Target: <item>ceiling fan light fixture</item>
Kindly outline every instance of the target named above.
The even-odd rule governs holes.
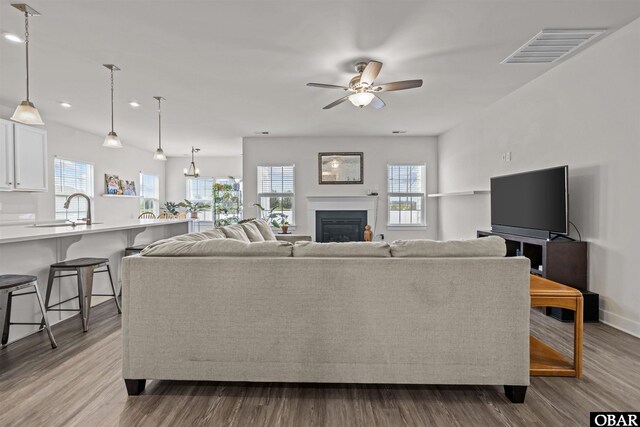
[[[11,119],[11,120],[25,124],[30,125],[44,125],[38,110],[35,108],[34,104],[30,102],[25,100],[20,103],[16,109]]]
[[[104,141],[102,145],[105,147],[110,148],[122,148],[123,146],[120,139],[116,133],[112,131],[110,132],[109,132]]]
[[[370,104],[375,96],[374,94],[369,92],[364,91],[360,91],[353,94],[348,97],[349,101],[355,106],[361,108]]]

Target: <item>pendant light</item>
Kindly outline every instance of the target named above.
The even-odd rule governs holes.
[[[196,178],[200,176],[199,171],[199,170],[195,165],[194,161],[194,157],[195,153],[199,152],[200,150],[201,149],[192,147],[191,154],[191,162],[188,168],[184,169],[184,176],[187,177],[192,177]]]
[[[114,83],[113,72],[121,70],[116,65],[110,64],[102,64],[110,70],[111,94],[111,131],[109,132],[102,145],[109,148],[122,148],[122,144],[119,137],[114,130]]]
[[[165,161],[167,160],[166,156],[162,148],[161,143],[161,101],[165,99],[159,95],[154,97],[158,102],[158,147],[154,154],[153,158],[154,160]]]
[[[25,38],[26,62],[26,100],[21,102],[10,119],[18,122],[30,125],[45,125],[37,109],[29,98],[29,20],[28,22],[29,16],[39,16],[39,13],[26,4],[11,4],[16,8],[22,12],[24,12],[25,18]]]

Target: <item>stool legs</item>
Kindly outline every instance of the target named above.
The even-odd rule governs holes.
[[[4,291],[0,291],[0,322],[2,335],[0,343],[0,348],[4,348],[8,342],[9,328],[10,324],[11,302],[11,292]]]
[[[53,335],[51,329],[47,316],[45,308],[36,282],[34,282],[34,286],[35,292],[39,306],[41,310],[45,324],[46,331],[49,337],[52,348],[57,348],[57,344]]]
[[[52,269],[50,269],[48,279],[46,291],[45,302],[45,306],[44,304],[45,309],[43,312],[43,318],[41,322],[40,327],[42,329],[48,321],[47,316],[47,311],[49,308],[50,298],[55,277],[55,271]]]
[[[88,331],[89,314],[90,314],[93,280],[94,267],[82,267],[77,269],[78,279],[78,287],[80,306],[80,311],[82,319],[83,329],[84,333]]]
[[[115,288],[110,268],[110,266],[108,265],[106,266],[109,277],[110,282],[113,293],[114,300],[117,308],[118,313],[120,314],[122,313],[120,304],[118,300],[118,295]]]

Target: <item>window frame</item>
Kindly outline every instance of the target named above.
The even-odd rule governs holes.
[[[91,168],[87,185],[88,190],[85,194],[90,197],[90,203],[93,203],[95,196],[95,165],[93,162],[62,156],[54,155],[54,162],[53,171],[54,177],[53,188],[54,198],[54,216],[55,220],[64,220],[69,219],[68,216],[69,211],[67,209],[65,213],[65,218],[58,217],[58,212],[56,208],[58,197],[68,197],[71,193],[68,194],[58,193],[56,182],[56,161],[65,161],[77,163],[81,163],[90,167]],[[76,221],[83,216],[78,214],[78,218],[75,219]],[[84,218],[88,214],[85,210]],[[77,190],[73,192],[81,192]]]
[[[211,207],[210,210],[198,212],[198,219],[202,221],[213,222],[215,221],[214,209],[213,192],[213,186],[216,182],[216,178],[209,176],[200,176],[196,178],[194,177],[188,177],[185,181],[185,199],[191,202],[204,202],[209,203]],[[199,181],[206,180],[211,180],[211,199],[202,198],[198,199],[190,198],[191,194],[191,187],[190,183],[195,180]],[[204,214],[204,218],[200,218],[200,214]]]
[[[150,199],[153,203],[154,207],[151,211],[157,216],[159,215],[161,209],[160,202],[160,176],[150,173],[146,173],[140,170],[139,175],[140,182],[139,180],[140,213],[149,212],[149,210],[144,209],[145,202]],[[146,197],[142,194],[143,192],[143,176],[152,177],[154,178],[154,197]]]
[[[260,203],[263,197],[278,197],[282,198],[287,197],[292,199],[291,217],[288,225],[290,229],[295,229],[296,225],[296,202],[295,198],[296,190],[296,171],[295,164],[264,164],[262,165],[257,165],[256,168],[257,198],[257,203]],[[291,193],[281,192],[260,192],[260,169],[265,167],[271,168],[278,167],[292,167],[292,187],[293,191]],[[256,217],[261,218],[262,214],[259,208],[256,207]],[[276,228],[270,223],[268,224],[274,229]]]
[[[387,228],[417,228],[424,229],[427,225],[426,209],[427,193],[426,195],[427,177],[427,167],[426,163],[388,163],[387,166],[386,188],[387,192]],[[418,167],[422,168],[421,174],[422,176],[421,180],[422,192],[389,192],[390,172],[390,167]],[[421,199],[420,222],[411,224],[393,223],[391,221],[391,204],[390,199],[393,197],[416,197]]]

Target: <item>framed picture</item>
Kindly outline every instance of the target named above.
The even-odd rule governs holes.
[[[105,194],[112,195],[123,195],[123,190],[122,183],[117,175],[109,174],[105,174]]]
[[[133,196],[137,196],[136,188],[135,185],[135,181],[123,180],[121,183],[124,193],[124,195]]]
[[[331,152],[327,153],[318,153],[318,170],[319,184],[363,184],[363,152]]]

